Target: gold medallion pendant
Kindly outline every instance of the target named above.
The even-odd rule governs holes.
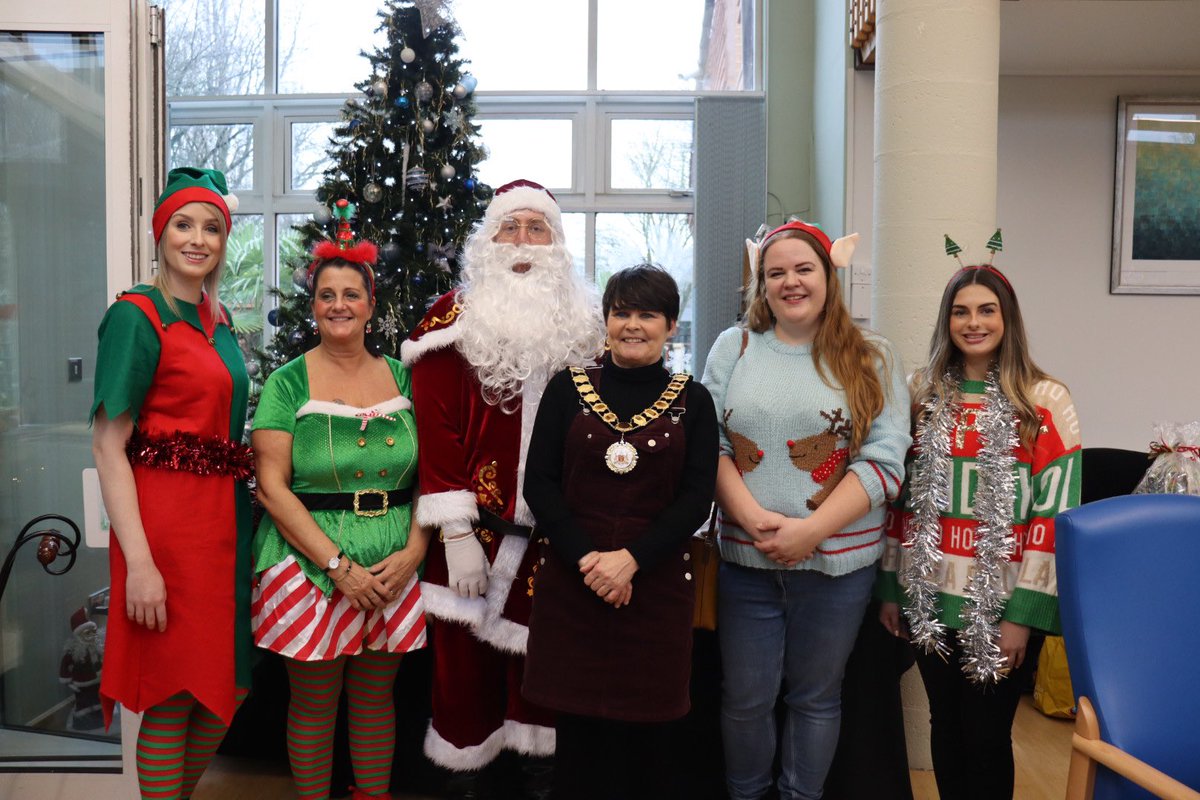
[[[638,460],[638,453],[635,447],[624,440],[624,434],[644,428],[664,413],[678,411],[670,414],[672,422],[678,422],[678,416],[683,413],[683,408],[672,409],[671,402],[677,398],[690,379],[689,375],[681,373],[672,375],[668,384],[658,399],[650,406],[633,416],[629,422],[621,422],[617,416],[603,401],[591,383],[584,369],[573,366],[570,370],[585,413],[592,411],[613,430],[621,434],[621,439],[607,447],[605,455],[605,463],[614,474],[627,474],[635,468]]]
[[[610,445],[607,449],[605,455],[605,463],[610,470],[617,474],[625,474],[630,472],[636,467],[638,459],[638,453],[635,447],[623,439]]]

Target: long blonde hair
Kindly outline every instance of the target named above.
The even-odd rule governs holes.
[[[210,298],[210,312],[213,323],[220,322],[222,315],[222,311],[218,296],[218,289],[226,262],[226,254],[229,232],[225,222],[224,211],[211,203],[197,201],[214,213],[221,236],[221,250],[218,256],[216,266],[205,276],[202,289]],[[156,245],[156,255],[159,266],[151,281],[152,285],[160,291],[167,306],[177,317],[181,317],[180,309],[170,287],[170,280],[166,273],[166,264],[160,238]]]
[[[852,429],[850,448],[852,453],[857,453],[876,419],[884,409],[884,389],[876,368],[882,364],[886,375],[890,367],[880,346],[867,339],[853,322],[843,300],[840,282],[823,244],[805,231],[792,229],[783,231],[767,239],[758,255],[758,260],[745,294],[747,304],[746,325],[753,332],[762,333],[774,326],[776,321],[766,299],[765,258],[767,251],[775,242],[787,238],[798,239],[809,244],[820,259],[826,278],[826,297],[819,328],[812,345],[813,360],[818,374],[826,385],[835,388],[833,380],[843,389],[849,406]],[[825,369],[832,373],[832,382]]]
[[[1031,358],[1022,316],[1015,293],[1002,273],[990,266],[969,266],[952,276],[944,291],[935,328],[931,337],[928,365],[914,376],[913,402],[918,408],[934,396],[941,403],[955,402],[956,397],[946,396],[951,391],[957,394],[958,386],[946,387],[942,378],[949,370],[962,370],[963,354],[951,340],[949,332],[950,315],[958,292],[968,285],[979,285],[993,292],[998,298],[1004,330],[995,358],[1000,388],[1016,409],[1019,420],[1019,435],[1023,447],[1031,449],[1041,422],[1032,398],[1033,390],[1037,383],[1050,378]]]

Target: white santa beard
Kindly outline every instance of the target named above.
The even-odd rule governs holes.
[[[490,243],[468,254],[474,257],[464,272],[464,287],[458,298],[464,312],[456,324],[460,328],[457,346],[462,356],[471,364],[489,402],[504,404],[520,396],[522,382],[532,380],[543,382],[559,369],[588,362],[598,353],[603,341],[603,328],[595,290],[574,272],[569,254],[561,245],[539,246]],[[525,273],[514,273],[512,265],[527,262],[532,267]]]

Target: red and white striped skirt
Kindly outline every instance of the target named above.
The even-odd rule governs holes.
[[[331,660],[339,656],[359,654],[365,649],[397,653],[409,652],[426,646],[426,625],[424,607],[416,574],[397,598],[382,609],[356,610],[341,592],[335,589],[329,598],[305,576],[293,555],[261,574],[252,596],[252,623],[255,642],[258,646],[297,660],[308,661]]]

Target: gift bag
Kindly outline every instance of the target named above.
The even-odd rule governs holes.
[[[1063,638],[1059,636],[1047,636],[1039,656],[1033,694],[1033,701],[1036,708],[1048,716],[1071,719],[1075,717],[1076,709]]]
[[[1133,494],[1167,493],[1195,495],[1200,496],[1200,420],[1187,423],[1156,423],[1156,439],[1150,444],[1150,456],[1154,460],[1141,481],[1135,489]]]

